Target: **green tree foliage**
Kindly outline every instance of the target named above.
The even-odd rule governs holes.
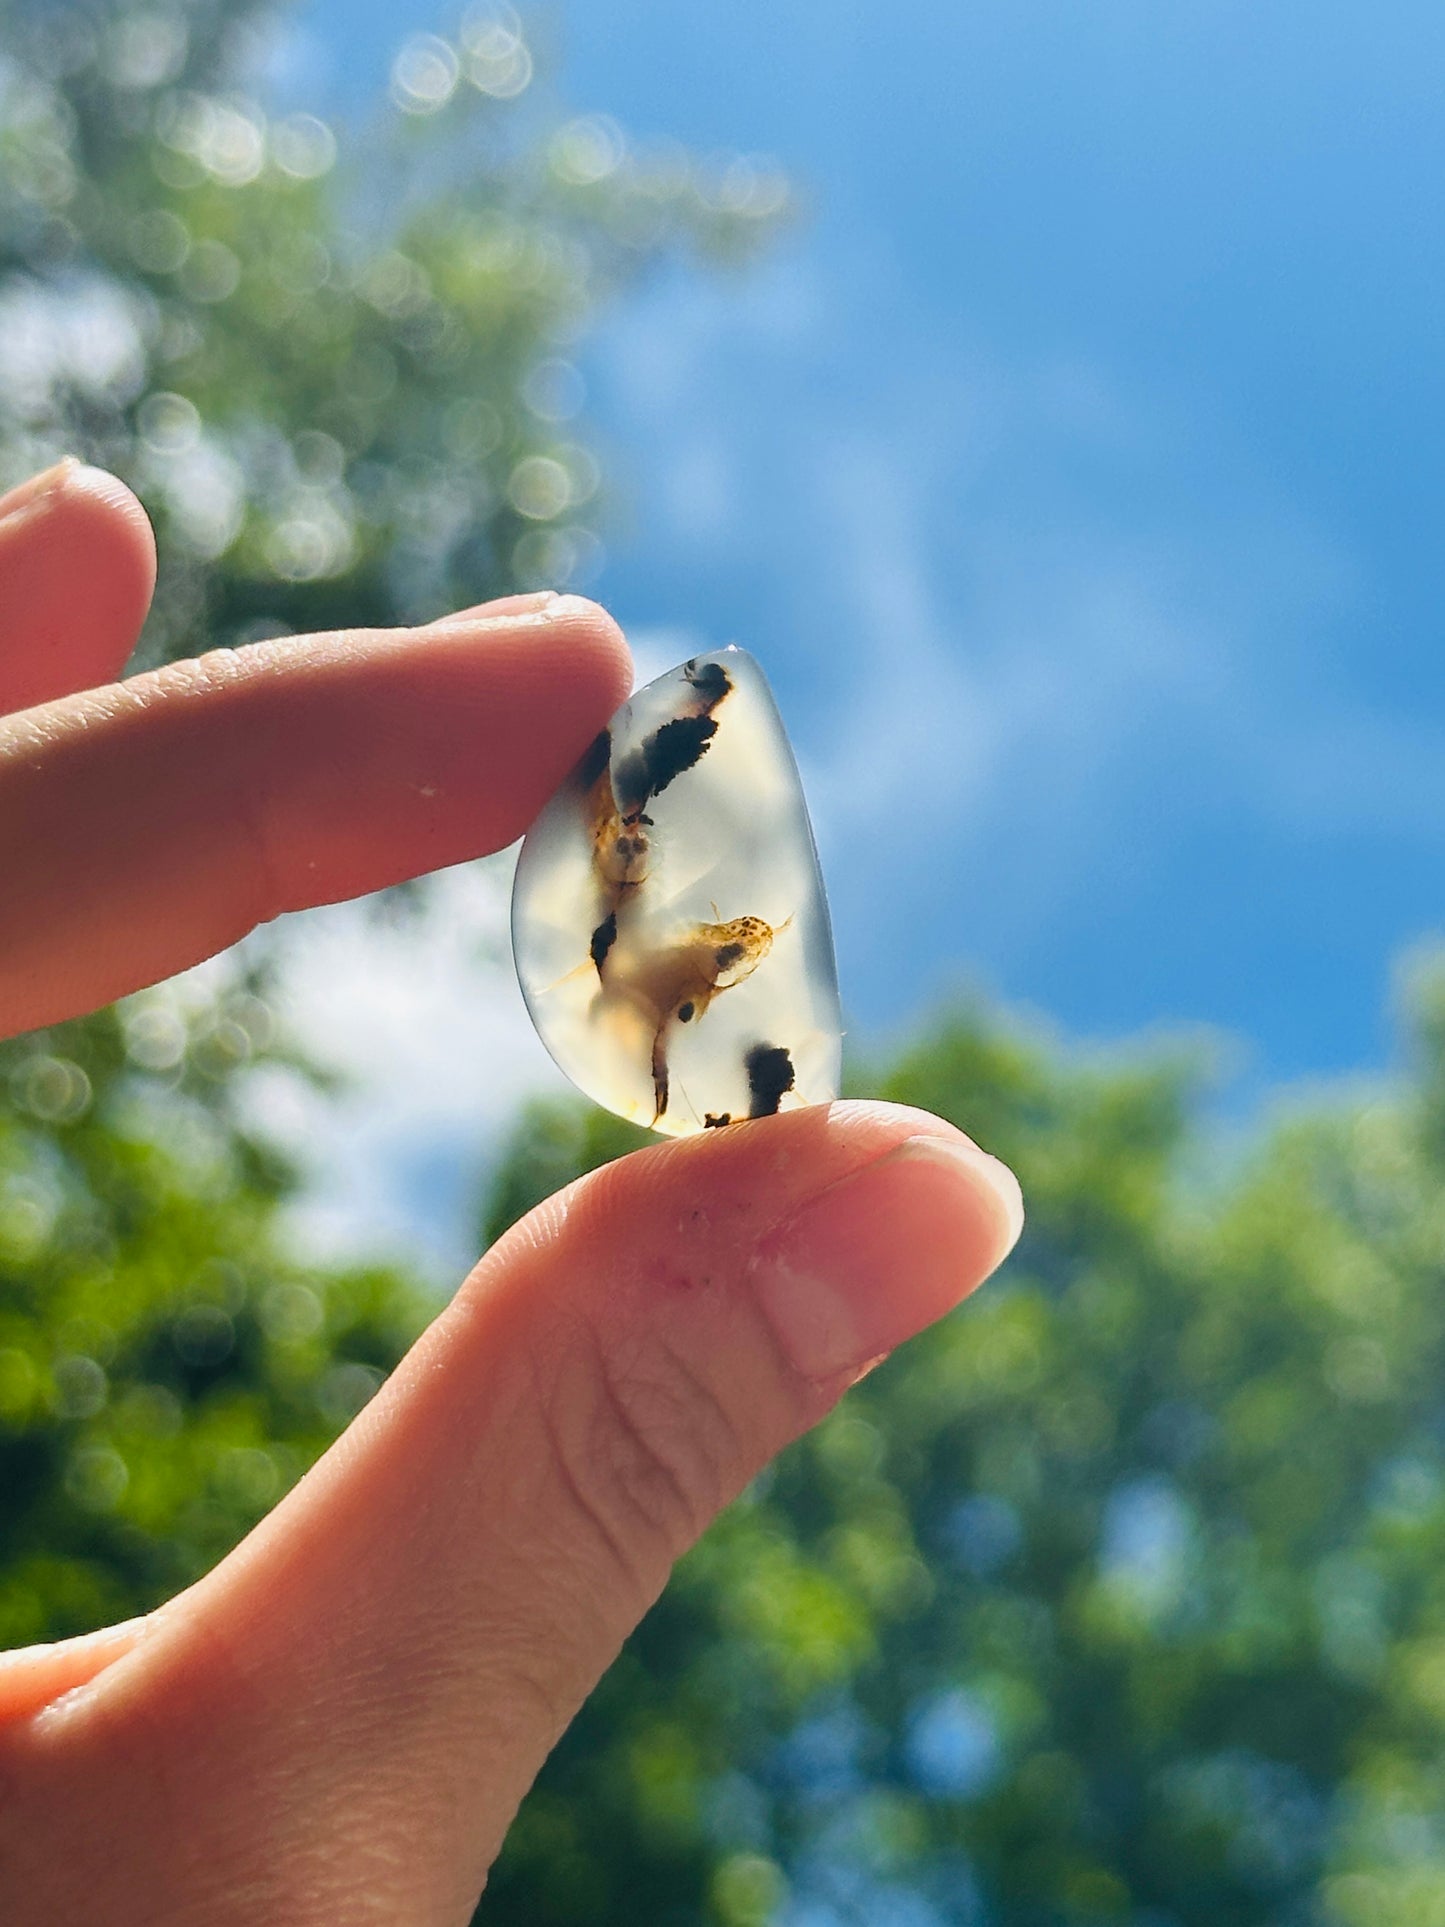
[[[426,1306],[413,1284],[378,1267],[323,1274],[287,1255],[276,1224],[292,1175],[240,1116],[239,1091],[248,1070],[294,1074],[266,1002],[243,984],[214,997],[180,989],[146,994],[91,1020],[0,1045],[0,1644],[57,1638],[137,1613],[199,1576],[253,1524],[368,1398],[420,1327]]]
[[[1200,1082],[1184,1060],[1082,1067],[974,1017],[944,1019],[871,1088],[951,1117],[1016,1164],[1031,1214],[1018,1254],[975,1301],[872,1375],[817,1434],[795,1446],[695,1551],[555,1758],[522,1814],[483,1911],[490,1922],[973,1923],[1215,1927],[1221,1922],[1393,1927],[1445,1919],[1445,1496],[1441,1460],[1445,1335],[1445,1193],[1438,1116],[1445,1061],[1439,972],[1416,985],[1415,1080],[1389,1097],[1286,1118],[1224,1184],[1201,1196]],[[546,1105],[527,1118],[498,1181],[496,1223],[619,1146],[619,1126]]]
[[[273,6],[203,0],[0,0],[0,483],[72,450],[108,466],[135,486],[158,526],[164,573],[144,652],[151,658],[292,630],[415,621],[515,588],[586,580],[596,555],[597,460],[569,426],[582,395],[570,352],[601,305],[650,267],[677,257],[744,257],[782,209],[786,191],[771,171],[737,158],[706,171],[672,148],[641,154],[606,117],[567,118],[539,81],[521,24],[506,5],[473,7],[455,41],[416,35],[398,54],[389,106],[349,142],[309,113],[269,118],[258,95]]]

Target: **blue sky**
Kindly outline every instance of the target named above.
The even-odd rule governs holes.
[[[632,629],[748,643],[767,663],[806,763],[834,902],[846,998],[863,1033],[896,1029],[953,983],[976,983],[1087,1038],[1202,1022],[1248,1040],[1255,1082],[1328,1074],[1383,1061],[1391,959],[1440,925],[1445,822],[1442,457],[1445,446],[1445,15],[1419,4],[1364,11],[1331,4],[897,0],[888,9],[816,0],[563,0],[534,21],[569,105],[615,115],[631,135],[772,154],[802,186],[809,215],[763,268],[738,281],[669,275],[609,320],[586,354],[592,409],[618,505],[599,593]],[[347,112],[378,93],[400,37],[456,18],[427,0],[307,0],[293,82],[317,105]]]

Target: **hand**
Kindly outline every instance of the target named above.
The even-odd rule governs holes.
[[[938,1118],[883,1105],[847,1103],[795,1112],[639,1152],[573,1185],[500,1240],[342,1440],[214,1573],[146,1619],[56,1647],[14,1654],[0,1668],[0,1917],[10,1923],[259,1923],[464,1923],[537,1768],[686,1548],[782,1445],[820,1418],[873,1361],[966,1295],[1012,1247],[1023,1215],[1013,1177]],[[143,511],[118,481],[70,464],[0,501],[0,711],[0,789],[0,1023],[13,1032],[59,1020],[187,967],[280,912],[350,896],[501,847],[516,838],[630,686],[626,645],[603,611],[575,598],[513,597],[421,629],[281,639],[109,684],[131,651],[153,588],[154,549]]]

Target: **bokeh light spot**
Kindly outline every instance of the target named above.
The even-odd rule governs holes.
[[[60,1357],[53,1369],[56,1412],[64,1419],[90,1418],[104,1407],[108,1396],[108,1378],[103,1368],[94,1358],[81,1354]]]
[[[524,41],[518,17],[510,7],[485,5],[472,8],[464,19],[461,32],[467,78],[481,92],[495,99],[512,99],[523,93],[533,78],[533,59]]]
[[[97,1512],[113,1511],[124,1495],[129,1482],[129,1469],[119,1454],[108,1447],[88,1446],[73,1453],[67,1465],[64,1482],[67,1493],[77,1504]]]
[[[552,456],[532,455],[523,458],[514,468],[508,481],[507,496],[518,513],[532,520],[549,521],[561,515],[572,502],[571,479],[565,466]]]
[[[18,1102],[37,1119],[52,1124],[71,1123],[83,1116],[91,1103],[92,1091],[89,1078],[82,1068],[69,1060],[47,1055],[37,1055],[27,1060],[17,1076],[15,1087]]]
[[[303,181],[315,179],[327,173],[335,164],[337,147],[335,135],[327,123],[313,115],[298,112],[279,122],[271,129],[269,145],[272,158],[282,173],[294,179]]]
[[[111,80],[118,89],[140,92],[172,82],[184,68],[188,45],[188,29],[180,14],[166,9],[139,10],[118,20],[112,27],[107,65]]]
[[[593,115],[571,121],[554,136],[550,155],[551,167],[557,178],[571,185],[586,186],[600,182],[616,172],[625,157],[626,144],[620,127],[607,116]]]
[[[450,101],[458,83],[460,69],[456,52],[448,42],[433,34],[418,34],[409,38],[398,52],[392,68],[392,99],[403,111],[413,114],[436,113]]]
[[[235,292],[241,280],[241,264],[235,253],[222,242],[206,238],[195,245],[181,266],[180,279],[183,291],[189,298],[206,305],[223,302]]]
[[[137,426],[142,440],[149,449],[160,455],[172,455],[184,452],[195,446],[201,435],[200,416],[194,404],[181,395],[159,390],[146,397],[137,411]]]
[[[551,424],[572,420],[581,410],[585,401],[585,384],[580,373],[572,363],[559,358],[548,358],[529,370],[522,384],[522,400],[535,417]]]

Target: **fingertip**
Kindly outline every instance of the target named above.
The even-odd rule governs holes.
[[[24,709],[112,679],[134,648],[147,613],[155,583],[156,553],[150,522],[133,492],[115,476],[68,457],[0,499],[0,573],[5,593],[0,608],[0,711]]]
[[[632,657],[619,623],[599,604],[576,595],[534,597],[522,608],[511,597],[501,606],[485,605],[410,634],[426,644],[425,661],[448,686],[455,714],[475,701],[496,719],[506,704],[529,721],[525,736],[509,731],[505,751],[516,772],[500,789],[519,814],[510,835],[522,835],[538,810],[632,689]]]
[[[981,1257],[990,1257],[986,1270],[991,1272],[1009,1255],[1019,1240],[1025,1221],[1025,1210],[1020,1183],[1013,1170],[961,1133],[950,1136],[930,1132],[911,1137],[888,1156],[904,1160],[920,1160],[946,1170],[977,1199],[988,1226],[981,1248]]]
[[[55,515],[93,517],[96,529],[103,527],[130,546],[139,562],[153,575],[156,557],[154,534],[147,512],[131,488],[114,474],[67,454],[46,470],[33,474],[0,497],[0,522],[32,524]]]
[[[590,1174],[555,1203],[593,1253],[616,1254],[621,1276],[653,1276],[660,1253],[639,1263],[639,1250],[661,1234],[674,1263],[689,1249],[715,1252],[698,1265],[744,1264],[751,1287],[799,1374],[821,1385],[855,1374],[967,1298],[1005,1260],[1023,1228],[1023,1200],[1015,1174],[942,1118],[910,1107],[870,1101],[845,1101],[802,1109],[643,1149]],[[548,1215],[532,1235],[556,1229]]]
[[[917,1136],[935,1136],[948,1142],[956,1140],[971,1143],[962,1131],[936,1114],[922,1108],[879,1099],[863,1098],[840,1098],[824,1107],[831,1129],[851,1146],[880,1153]]]
[[[614,707],[625,699],[632,687],[634,674],[633,659],[622,628],[610,612],[596,602],[578,595],[561,594],[538,617],[549,628],[566,638],[568,645],[583,654],[602,682],[615,696]]]
[[[633,684],[633,660],[623,632],[615,618],[599,604],[582,596],[551,591],[502,598],[440,618],[432,627],[454,637],[469,631],[495,651],[499,644],[514,643],[522,657],[554,659],[559,652],[565,657],[570,676],[594,682],[609,711],[626,698]]]
[[[1022,1228],[1022,1200],[1014,1175],[960,1134],[945,1135],[935,1130],[910,1136],[803,1201],[759,1245],[753,1267],[755,1292],[785,1349],[802,1376],[820,1383],[852,1378],[961,1303],[1004,1261]]]
[[[73,459],[64,463],[51,497],[55,509],[73,518],[78,531],[107,545],[106,563],[112,594],[124,604],[125,623],[137,634],[148,610],[155,585],[157,558],[154,530],[146,510],[131,488],[111,472]]]
[[[137,547],[154,564],[155,554],[154,532],[148,513],[131,487],[112,472],[73,458],[63,465],[63,476],[58,486],[68,499],[78,502],[96,504],[118,519]]]
[[[997,1254],[990,1269],[1003,1262],[1019,1239],[1026,1216],[1020,1183],[1012,1169],[951,1123],[924,1109],[877,1100],[841,1100],[828,1107],[831,1124],[861,1159],[884,1156],[930,1160],[955,1174],[977,1192],[993,1230]]]
[[[571,592],[554,592],[542,611],[550,621],[565,620],[580,621],[620,632],[614,618],[604,607],[591,599]]]

